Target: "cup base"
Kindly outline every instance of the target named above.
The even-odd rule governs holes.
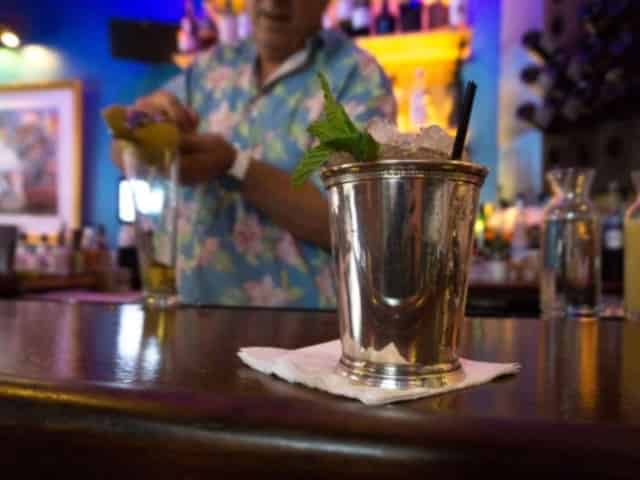
[[[427,367],[415,365],[409,366],[405,365],[387,364],[351,360],[343,355],[336,368],[337,373],[348,378],[353,384],[393,390],[404,390],[414,388],[441,388],[461,383],[465,378],[465,374],[458,360],[447,364],[440,364],[435,367]]]
[[[154,309],[165,309],[177,307],[179,303],[179,299],[177,295],[171,295],[153,294],[145,292],[144,297],[144,303],[146,307]]]

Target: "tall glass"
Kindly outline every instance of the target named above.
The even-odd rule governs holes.
[[[465,310],[469,264],[471,258],[473,228],[480,189],[488,170],[479,165],[434,156],[421,159],[384,160],[326,167],[321,174],[329,193],[333,262],[336,279],[342,350],[338,371],[355,383],[397,389],[419,386],[439,387],[460,382],[464,377],[457,354],[457,345]]]
[[[551,185],[553,196],[545,209],[542,236],[542,261],[540,286],[541,296],[541,308],[544,316],[564,316],[590,318],[598,317],[601,299],[601,259],[599,218],[589,196],[595,173],[593,169],[568,168],[554,170],[548,173],[547,177]]]
[[[624,228],[625,268],[624,291],[625,316],[629,319],[640,321],[640,171],[632,172],[632,178],[637,194],[636,200],[628,209],[625,215]]]
[[[176,277],[177,245],[177,219],[179,199],[179,159],[177,153],[172,151],[155,152],[146,150],[130,142],[120,141],[122,146],[125,173],[135,210],[135,233],[142,286],[146,305],[162,308],[176,305],[178,301]]]

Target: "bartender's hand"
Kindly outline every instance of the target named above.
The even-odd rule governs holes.
[[[230,168],[236,156],[236,149],[221,135],[211,133],[195,134],[182,134],[180,146],[180,177],[181,183],[190,184],[203,183],[224,175]]]
[[[162,116],[175,123],[182,133],[192,133],[196,131],[199,121],[197,113],[180,102],[177,97],[170,93],[162,90],[158,90],[150,95],[138,99],[133,106],[133,108],[146,112],[153,116]]]

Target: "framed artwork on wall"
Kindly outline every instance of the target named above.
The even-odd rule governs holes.
[[[0,224],[14,225],[27,234],[50,234],[58,231],[63,224],[73,229],[81,224],[82,135],[82,90],[80,81],[60,81],[37,84],[0,85]]]

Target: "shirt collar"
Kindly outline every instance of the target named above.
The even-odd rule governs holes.
[[[325,44],[324,32],[320,32],[307,39],[304,48],[294,53],[285,60],[276,71],[272,73],[262,86],[261,90],[264,91],[271,89],[277,82],[290,75],[307,67],[310,63],[316,51]],[[258,61],[257,52],[254,45],[253,53],[254,57],[254,78],[257,78],[257,63]]]

